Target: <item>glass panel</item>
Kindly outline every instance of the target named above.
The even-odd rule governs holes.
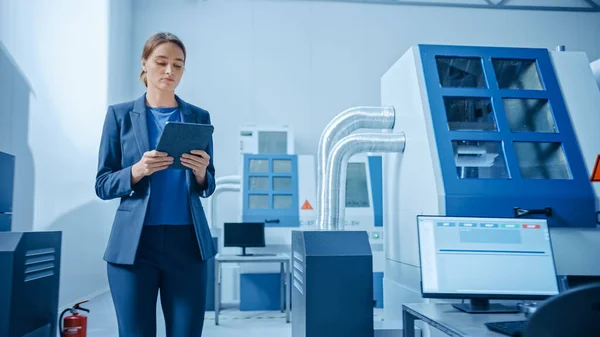
[[[287,132],[283,131],[260,131],[258,134],[258,154],[287,154]]]
[[[547,99],[503,99],[506,116],[512,132],[538,132],[557,133],[558,131]]]
[[[273,190],[276,191],[288,191],[292,190],[292,178],[290,177],[273,177]]]
[[[292,208],[292,204],[293,200],[292,195],[274,195],[273,198],[273,204],[274,209],[288,209]]]
[[[467,131],[471,130],[478,131],[497,131],[495,116],[490,98],[471,98],[449,97],[444,97],[446,112],[450,130],[456,130]]]
[[[514,144],[521,172],[522,177],[526,179],[572,179],[564,151],[561,143],[541,142],[515,142]]]
[[[268,177],[249,177],[249,190],[268,190],[269,188],[269,182]]]
[[[257,173],[264,173],[269,171],[269,164],[268,160],[260,159],[250,159],[250,172]]]
[[[440,77],[440,84],[444,87],[473,88],[486,88],[487,86],[485,77],[483,71],[482,63],[480,58],[452,57],[447,57],[437,56],[436,59],[439,77]]]
[[[273,172],[278,173],[291,173],[292,171],[292,161],[287,159],[285,160],[273,160]]]
[[[249,194],[249,208],[252,209],[268,209],[269,207],[269,199],[268,195]]]
[[[367,179],[366,163],[348,163],[347,169],[346,188],[346,199],[345,206],[349,208],[369,207],[369,203]]]
[[[522,60],[500,59],[494,59],[492,60],[498,83],[499,89],[512,89],[535,90],[544,90],[538,73],[537,65],[535,60]]]
[[[454,155],[458,177],[462,179],[470,178],[483,179],[510,179],[506,166],[505,158],[501,142],[487,141],[462,141],[454,140],[453,145]]]

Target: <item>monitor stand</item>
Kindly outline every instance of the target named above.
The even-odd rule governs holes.
[[[500,304],[490,304],[488,299],[470,299],[470,303],[458,304],[451,305],[455,308],[468,313],[518,313],[521,311],[515,306],[508,306]]]
[[[237,256],[252,256],[255,254],[250,254],[252,253],[248,254],[246,252],[246,247],[242,247],[242,254],[238,254]]]

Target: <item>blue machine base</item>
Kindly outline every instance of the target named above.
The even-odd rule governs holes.
[[[281,298],[280,291],[280,285],[281,279],[279,273],[249,273],[240,275],[240,311],[269,311],[280,310],[280,302]]]
[[[384,306],[383,297],[384,299],[383,292],[383,279],[384,273],[382,272],[374,272],[373,275],[373,295],[375,303],[375,308],[383,308]]]
[[[251,273],[240,275],[240,311],[262,311],[279,310],[280,300],[280,273]],[[383,295],[383,272],[373,272],[373,299],[375,308],[384,308]],[[214,289],[208,292],[213,296],[207,296],[207,300],[212,299],[212,302],[207,303],[207,311],[214,311]]]

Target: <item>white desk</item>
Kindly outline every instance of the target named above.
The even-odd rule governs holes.
[[[221,303],[221,280],[222,276],[221,269],[221,264],[226,263],[280,263],[281,285],[280,291],[281,297],[281,312],[286,311],[286,322],[290,323],[290,287],[289,283],[290,277],[290,258],[288,254],[258,255],[242,256],[217,254],[215,258],[215,280],[214,284],[215,290],[215,325],[219,325],[219,315]],[[284,290],[286,302],[284,306]]]

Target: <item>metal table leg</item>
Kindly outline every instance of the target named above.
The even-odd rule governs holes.
[[[290,316],[291,300],[290,295],[291,291],[290,278],[290,260],[285,261],[286,272],[285,270],[285,275],[286,293],[286,301],[287,299],[286,306],[286,322],[290,324]]]
[[[280,309],[283,314],[284,311],[284,297],[285,281],[284,264],[282,261],[280,264]]]
[[[219,324],[220,299],[221,291],[220,283],[221,283],[220,263],[216,258],[215,260],[215,269],[214,290],[215,292],[214,297],[215,305],[214,303],[215,319],[215,325]]]
[[[415,323],[416,317],[409,312],[404,308],[402,314],[403,318],[403,337],[415,337]]]

